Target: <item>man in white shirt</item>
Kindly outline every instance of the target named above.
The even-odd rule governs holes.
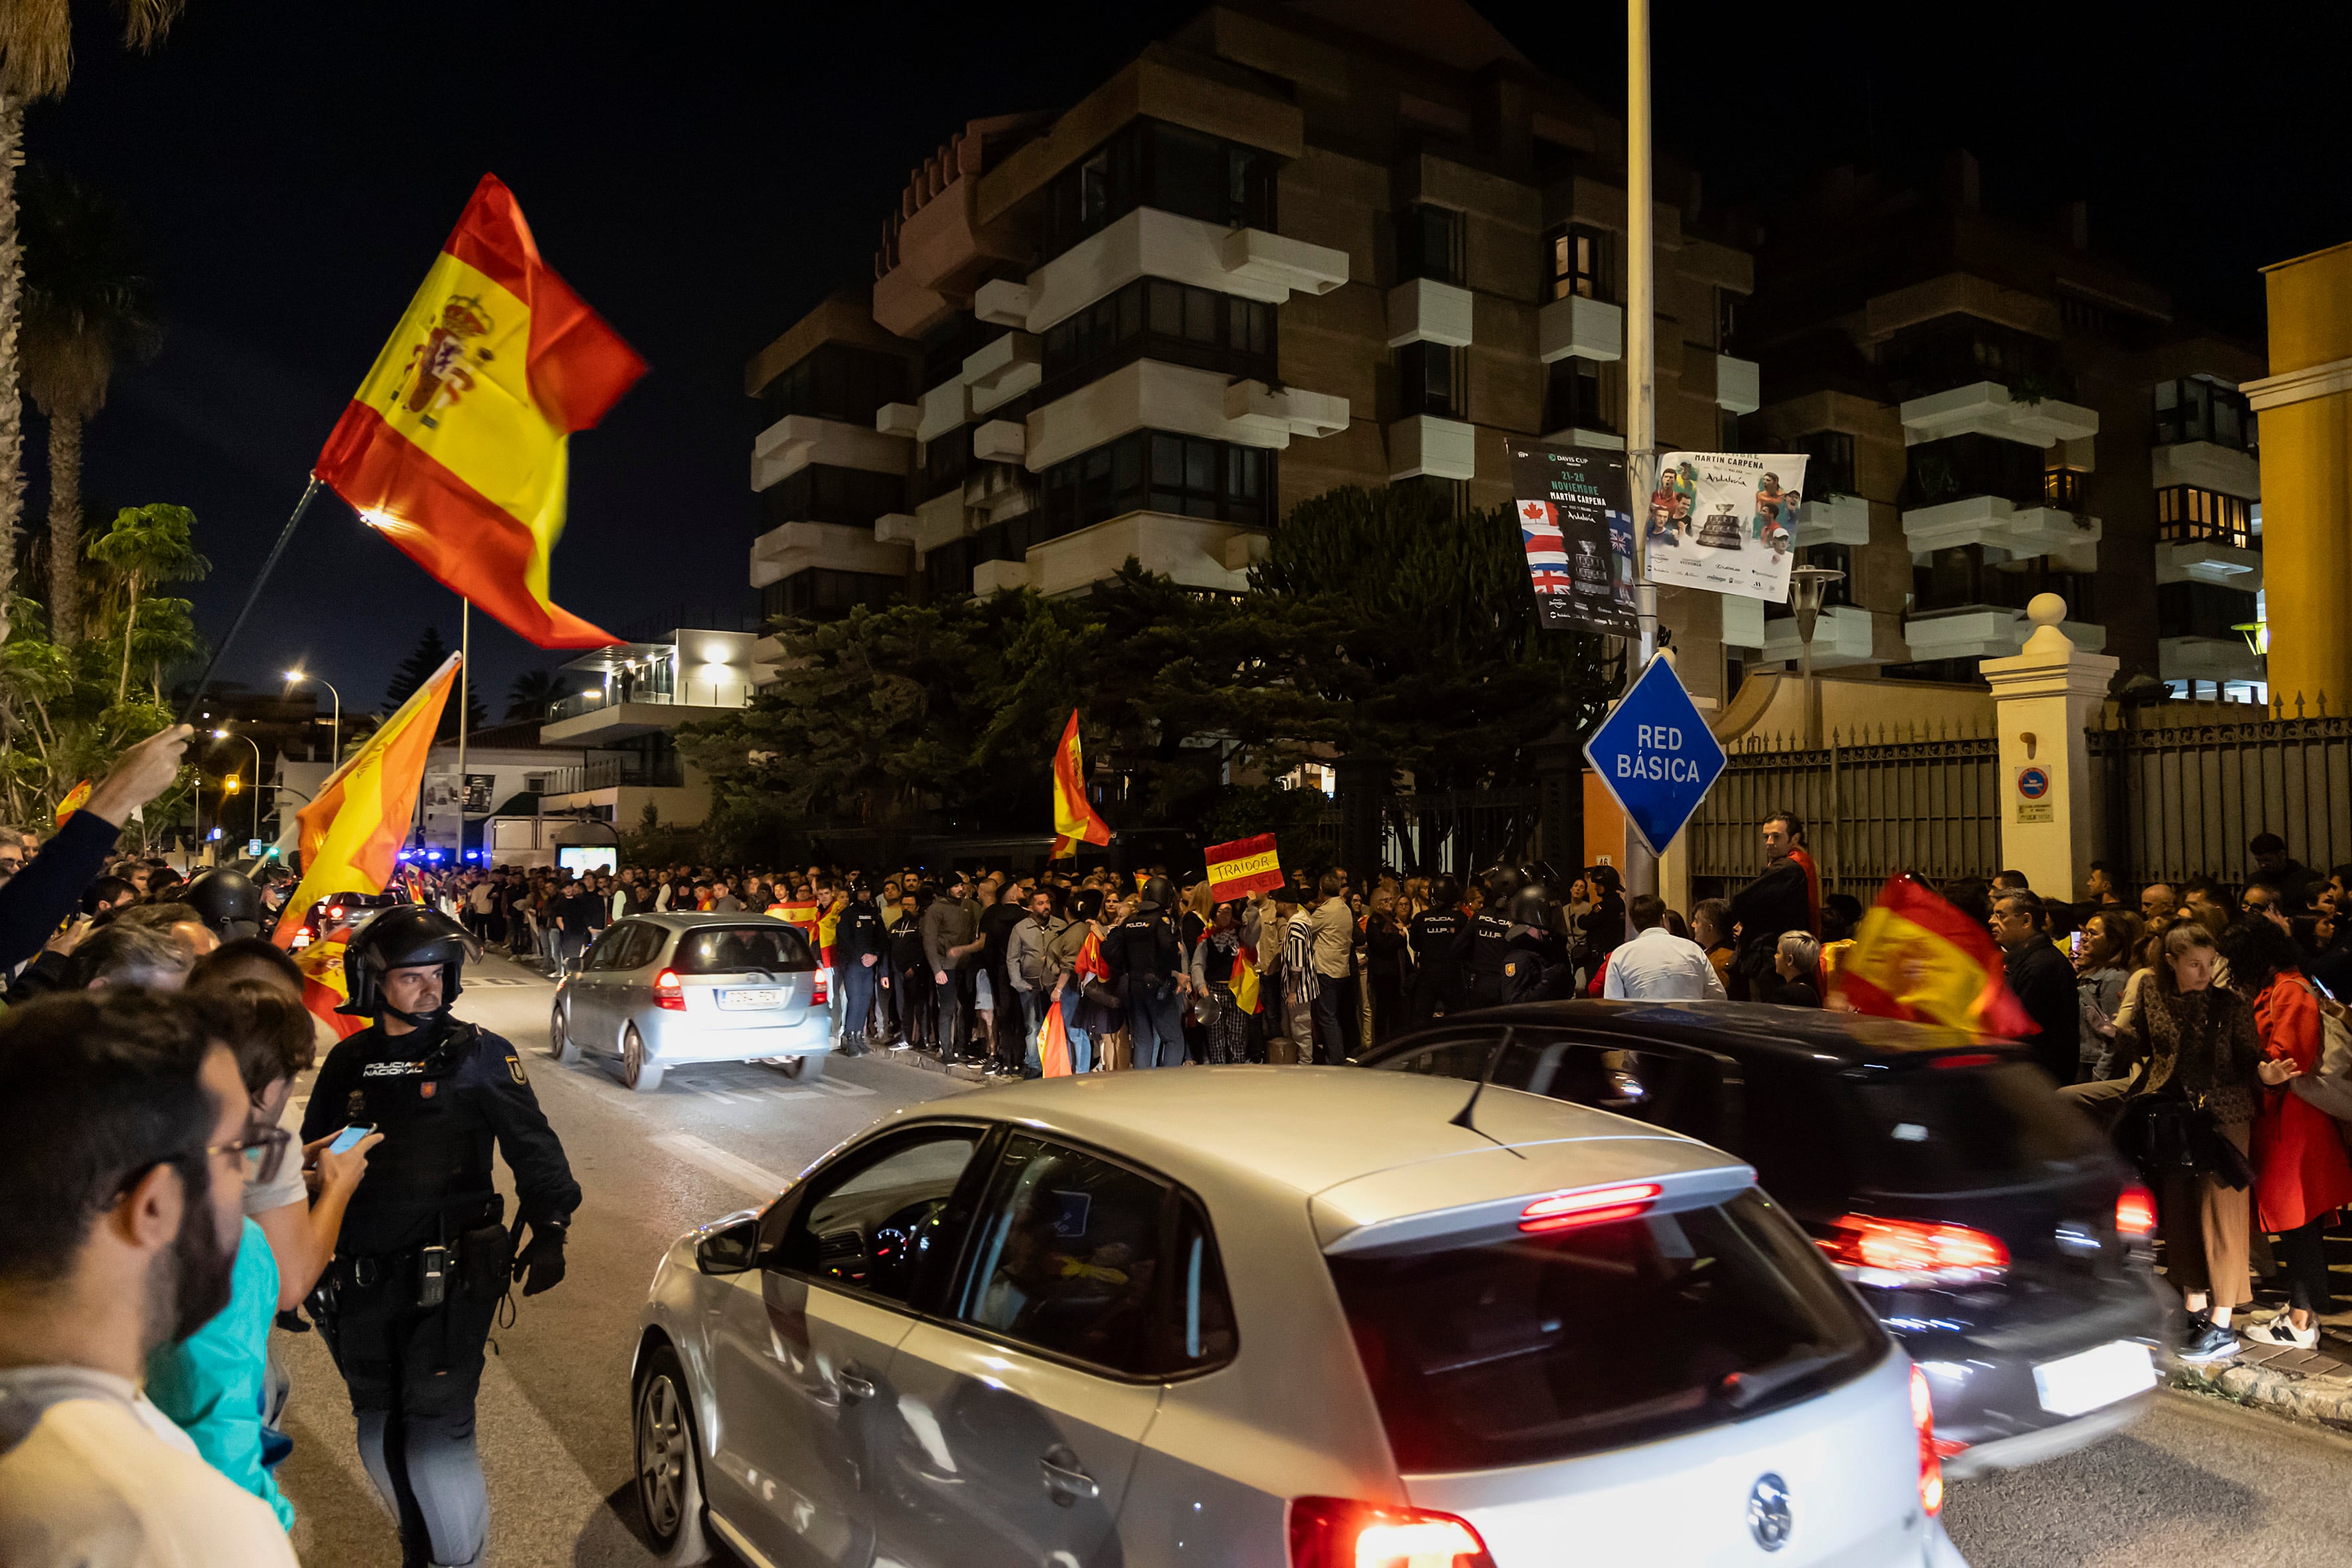
[[[1695,942],[1675,935],[1663,925],[1666,908],[1659,896],[1636,893],[1628,904],[1628,915],[1636,933],[1613,950],[1607,960],[1602,994],[1605,999],[1679,1001],[1727,999],[1725,989],[1706,952]]]
[[[14,1568],[294,1568],[296,1558],[268,1504],[204,1463],[192,1442],[138,1392],[149,1352],[199,1328],[229,1302],[248,1146],[277,1131],[255,1121],[231,1050],[208,1036],[197,1002],[126,988],[47,995],[0,1018],[0,1561]]]

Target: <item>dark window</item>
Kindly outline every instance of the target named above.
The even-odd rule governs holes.
[[[1728,409],[1719,409],[1718,414],[1718,443],[1717,450],[1727,453],[1743,451],[1741,442],[1741,416]]]
[[[1902,330],[1879,351],[1879,363],[1899,398],[1907,400],[1983,381],[2007,385],[2014,395],[2070,398],[2074,384],[2056,362],[2057,347],[2053,342],[1970,316],[1950,315]]]
[[[1410,1474],[1538,1464],[1595,1450],[1622,1448],[1742,1419],[1843,1384],[1882,1358],[1886,1339],[1800,1229],[1762,1194],[1750,1190],[1724,1204],[1555,1232],[1467,1242],[1444,1237],[1405,1256],[1332,1257],[1328,1262],[1399,1468]],[[1643,1324],[1638,1336],[1611,1331],[1624,1323]]]
[[[590,755],[592,768],[599,759],[612,759],[618,763],[618,780],[622,784],[657,787],[674,787],[683,784],[682,762],[677,752],[673,736],[665,731],[611,742]],[[667,691],[669,687],[667,666],[656,666],[662,677],[655,689]]]
[[[1464,379],[1465,351],[1423,340],[1402,345],[1395,351],[1399,417],[1431,415],[1459,418],[1466,417]]]
[[[2020,1062],[1978,1068],[1944,1068],[1927,1065],[1874,1075],[1854,1086],[1853,1100],[1859,1124],[1853,1166],[1862,1183],[1880,1191],[1911,1194],[1952,1192],[2009,1186],[2078,1164],[2105,1163],[2107,1143],[2090,1121],[2051,1094],[2044,1075]]]
[[[1234,1325],[1213,1240],[1196,1211],[1177,1226],[1169,1185],[1093,1154],[1024,1136],[1010,1139],[973,1231],[972,1261],[953,1315],[988,1334],[1128,1375],[1161,1374],[1226,1359],[1234,1345]]]
[[[1596,363],[1576,355],[1553,362],[1549,369],[1543,428],[1549,433],[1578,428],[1613,433],[1618,429],[1617,418],[1604,398],[1602,379]]]
[[[1392,481],[1391,489],[1412,490],[1426,497],[1431,517],[1438,519],[1459,519],[1467,514],[1467,482],[1424,474]]]
[[[845,615],[857,605],[880,610],[905,589],[904,578],[889,575],[812,567],[769,584],[761,590],[761,613],[768,618],[785,616],[818,619]]]
[[[917,502],[927,501],[951,489],[960,489],[971,468],[972,430],[968,426],[961,426],[923,444],[921,469],[917,481]]]
[[[2053,468],[2045,471],[2043,478],[2043,504],[2053,509],[2074,512],[2084,510],[2086,477],[2082,471],[2069,468]]]
[[[1715,289],[1717,347],[1718,353],[1734,354],[1742,309],[1742,296],[1719,287]]]
[[[1999,497],[2024,509],[2042,505],[2044,492],[2042,450],[2024,444],[1974,432],[1911,446],[1907,450],[1908,466],[1899,504],[1905,508],[1921,508],[1979,496]]]
[[[764,526],[771,529],[790,521],[820,521],[855,527],[869,527],[877,517],[903,510],[907,503],[907,481],[900,476],[852,468],[811,464],[760,492]]]
[[[2157,588],[2159,637],[2192,637],[2237,640],[2244,636],[2237,627],[2257,621],[2256,600],[2253,593],[2195,582],[2163,584]]]
[[[1855,450],[1853,435],[1843,431],[1827,430],[1807,433],[1793,443],[1795,449],[1808,456],[1806,492],[1816,500],[1833,495],[1855,495],[1854,458]]]
[[[1145,510],[1217,520],[1254,527],[1269,526],[1274,489],[1274,455],[1270,450],[1145,430],[1131,434],[1048,468],[1041,477],[1037,521],[1032,542],[1056,537],[1125,513]]]
[[[1033,399],[1040,405],[1140,357],[1220,372],[1236,378],[1273,381],[1276,378],[1276,323],[1274,305],[1155,279],[1138,279],[1046,331],[1042,348],[1041,383]]]
[[[2252,504],[2244,500],[2193,487],[2175,486],[2157,490],[2158,541],[2212,541],[2242,549],[2260,549],[2260,537],[2252,532]]]
[[[682,975],[708,975],[761,970],[772,973],[812,970],[818,965],[805,939],[796,929],[780,926],[701,927],[682,934],[668,965]]]
[[[1148,206],[1228,227],[1276,228],[1275,178],[1279,161],[1269,153],[1159,121],[1139,119],[1124,127],[1105,144],[1053,179],[1046,195],[1043,259],[1049,259],[1140,206]]]
[[[968,595],[971,592],[973,562],[970,552],[970,539],[961,537],[932,547],[925,552],[924,572],[933,600],[945,600]]]
[[[614,927],[598,939],[582,958],[581,967],[583,972],[599,972],[625,967],[619,961],[624,949],[629,945],[635,931],[644,928],[625,925]]]
[[[880,405],[909,396],[908,363],[896,355],[835,343],[823,344],[770,381],[760,395],[766,424],[794,415],[816,416],[870,427]]]
[[[1943,547],[1932,552],[1927,564],[1913,567],[1914,613],[1979,607],[2026,608],[2033,597],[2043,592],[2055,592],[2066,599],[2070,620],[2096,622],[2096,575],[2050,569],[2040,561],[2020,563],[1988,563],[1981,545]]]
[[[921,389],[928,390],[961,377],[964,360],[1003,332],[1001,328],[981,321],[969,312],[959,312],[928,331],[920,338],[923,353]]]
[[[1572,225],[1549,236],[1548,299],[1555,300],[1576,296],[1612,302],[1617,300],[1613,270],[1611,266],[1611,237],[1606,231]]]
[[[1617,1047],[1592,1043],[1520,1033],[1493,1063],[1491,1081],[1494,1085],[1585,1105],[1718,1143],[1725,1135],[1727,1106],[1722,1071],[1717,1060],[1698,1051]],[[1499,1041],[1492,1033],[1439,1043],[1381,1064],[1383,1068],[1475,1081],[1487,1071],[1487,1057]]]
[[[2154,392],[2156,446],[2203,441],[2249,452],[2258,449],[2256,416],[2242,394],[2197,377],[2159,383]]]
[[[819,1172],[802,1191],[787,1198],[792,1213],[768,1266],[820,1280],[905,1304],[928,1292],[934,1270],[948,1260],[940,1232],[948,1205],[981,1139],[971,1128],[935,1128],[883,1139]]]
[[[1427,204],[1414,204],[1399,214],[1396,220],[1397,276],[1400,280],[1423,279],[1460,286],[1464,277],[1463,219],[1457,211]]]

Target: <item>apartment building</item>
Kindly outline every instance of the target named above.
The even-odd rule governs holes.
[[[2263,663],[2246,629],[2261,620],[2260,490],[2254,420],[2238,384],[2262,373],[2258,350],[2180,321],[2163,291],[2095,251],[2080,203],[2037,228],[1986,211],[1974,159],[1955,153],[1936,192],[1895,190],[1841,169],[1807,206],[1773,215],[1756,250],[1757,282],[1741,343],[1760,361],[1766,403],[1741,426],[1748,448],[1811,453],[1800,548],[1806,561],[1843,571],[1815,632],[1814,666],[1927,679],[1975,680],[1977,660],[2020,651],[2028,601],[2044,590],[2064,595],[2074,640],[2120,658],[2122,679],[2159,678],[2179,696],[2251,698],[2263,689]],[[1727,634],[1737,655],[1767,665],[1797,658],[1796,625],[1778,605]]]
[[[767,614],[839,614],[858,604],[1024,587],[1052,595],[1081,591],[1132,558],[1189,587],[1238,592],[1270,526],[1298,501],[1342,485],[1433,487],[1458,512],[1510,500],[1506,442],[1517,437],[1616,448],[1623,445],[1624,126],[1573,86],[1538,71],[1465,4],[1378,6],[1306,1],[1213,5],[1063,111],[977,119],[955,132],[881,210],[872,280],[828,296],[750,363],[745,391],[762,404],[751,474],[763,516],[750,570]],[[1754,271],[1748,253],[1723,241],[1691,171],[1666,161],[1656,174],[1658,426],[1661,447],[1708,449],[1739,442],[1739,417],[1759,407],[1759,366],[1727,351]],[[1661,615],[1702,698],[1721,694],[1726,601],[1698,591],[1666,590]]]

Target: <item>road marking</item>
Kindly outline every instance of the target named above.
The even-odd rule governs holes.
[[[785,1179],[756,1164],[730,1153],[691,1133],[678,1132],[654,1137],[649,1142],[672,1155],[723,1179],[741,1190],[763,1199],[772,1197],[787,1184]]]
[[[828,1079],[820,1080],[810,1087],[815,1089],[845,1098],[871,1097],[878,1091],[869,1087]]]

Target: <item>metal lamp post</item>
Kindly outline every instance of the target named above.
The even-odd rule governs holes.
[[[333,705],[331,764],[340,766],[341,760],[340,750],[340,692],[331,683],[297,668],[285,671],[289,687],[308,682],[322,687],[330,691]]]
[[[256,760],[254,822],[254,836],[258,837],[260,823],[261,800],[260,792],[263,787],[262,773],[263,763],[257,742],[249,735],[232,736],[232,731],[224,726],[214,730],[211,734],[216,741],[233,738],[245,739],[253,752]]]
[[[1804,705],[1804,746],[1811,751],[1823,745],[1822,721],[1819,690],[1812,668],[1811,645],[1824,595],[1829,585],[1844,578],[1845,573],[1835,569],[1799,565],[1790,571],[1790,603],[1794,612],[1801,645],[1801,674]]]

